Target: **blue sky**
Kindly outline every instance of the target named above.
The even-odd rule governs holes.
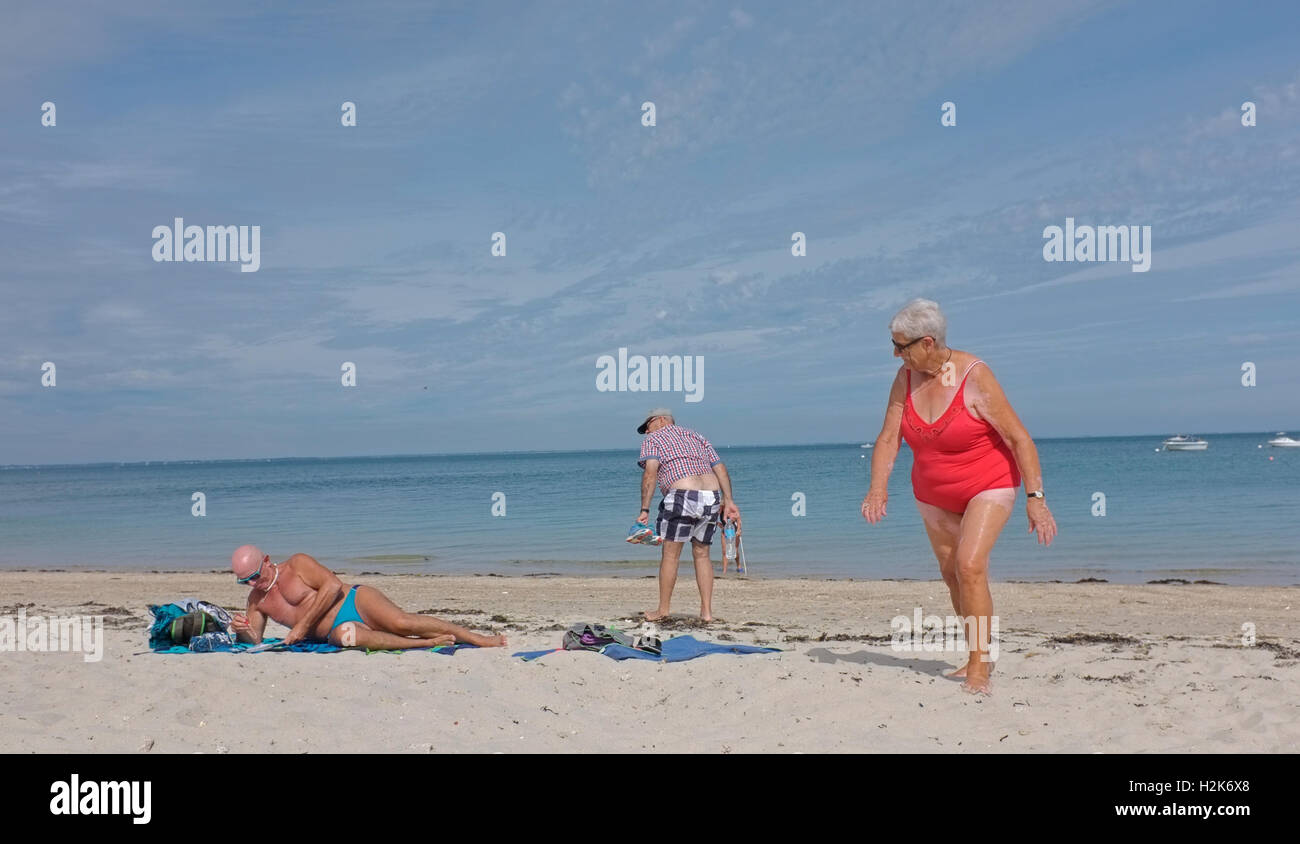
[[[39,3],[10,4],[0,31],[0,293],[0,463],[637,447],[634,426],[647,408],[664,403],[719,445],[874,440],[896,364],[888,344],[888,318],[914,295],[938,299],[950,318],[949,341],[986,359],[1034,436],[1300,430],[1300,17],[1291,3],[1079,3],[316,3],[270,14],[257,2],[206,8],[160,3],[91,4],[74,14]],[[194,225],[260,225],[261,270],[242,274],[235,264],[153,262],[151,230],[179,216]],[[596,358],[618,351],[705,357],[705,400],[694,404],[673,393],[597,392]],[[1152,226],[1153,265],[1045,263],[1042,230],[1069,217],[1081,224]],[[340,386],[341,362],[357,363],[358,387]],[[1258,126],[1241,127],[1240,104],[1257,103]],[[57,387],[40,386],[42,362],[57,363]],[[340,126],[342,102],[356,102],[358,126]],[[957,126],[940,126],[942,102],[957,103]],[[808,235],[807,257],[790,255],[792,232]],[[641,102],[656,102],[657,126],[641,126]],[[1240,385],[1242,362],[1257,364],[1257,387]],[[489,254],[494,231],[507,234],[507,256]],[[41,126],[42,102],[56,103],[57,126]]]

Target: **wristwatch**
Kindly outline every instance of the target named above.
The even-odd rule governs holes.
[[[1045,499],[1045,495],[1043,490],[1040,489],[1035,491],[1030,491],[1026,493],[1027,498]]]

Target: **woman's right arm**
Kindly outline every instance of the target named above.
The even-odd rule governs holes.
[[[888,482],[900,445],[900,430],[906,394],[903,378],[904,367],[900,367],[892,385],[883,426],[872,448],[870,488],[862,503],[862,514],[870,523],[875,524],[885,517],[888,494]]]

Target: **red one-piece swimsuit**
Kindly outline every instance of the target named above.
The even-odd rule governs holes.
[[[907,370],[907,397],[900,427],[903,436],[913,453],[912,484],[916,499],[952,512],[963,513],[972,497],[984,490],[1019,487],[1021,478],[1012,452],[993,426],[971,414],[964,404],[964,387],[971,368],[982,361],[976,360],[968,366],[955,395],[946,411],[932,423],[927,423],[916,413],[911,397],[910,370]]]

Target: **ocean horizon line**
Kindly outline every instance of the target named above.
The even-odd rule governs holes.
[[[612,447],[595,449],[551,449],[394,453],[386,454],[316,455],[202,458],[158,458],[127,460],[106,460],[71,463],[16,463],[0,464],[0,471],[14,470],[140,466],[177,464],[186,465],[313,461],[392,460],[418,458],[483,457],[552,455],[603,454],[636,451],[636,447]],[[715,445],[720,450],[743,449],[825,448],[861,447],[863,443],[856,441],[836,442]],[[1036,442],[1149,438],[1163,439],[1173,435],[1165,433],[1132,433],[1105,435],[1048,436],[1034,437]],[[1270,437],[1273,433],[1254,431],[1231,431],[1194,434],[1201,437],[1242,436],[1254,434]]]

